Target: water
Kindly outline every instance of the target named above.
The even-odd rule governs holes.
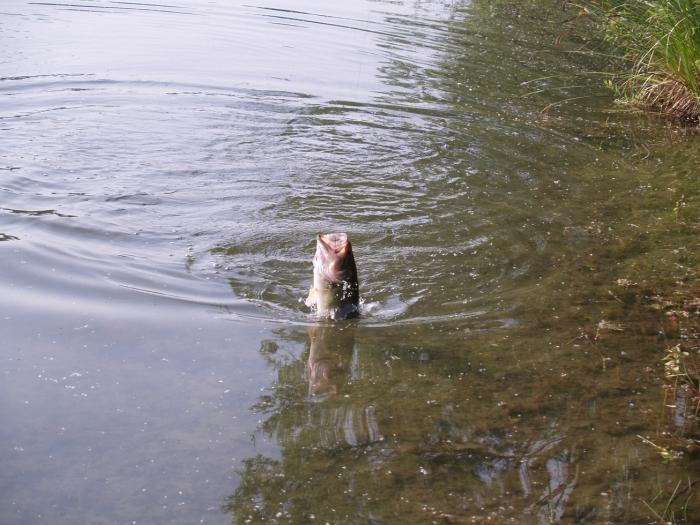
[[[174,0],[157,4],[113,1],[33,2],[5,0],[0,13],[0,332],[2,336],[0,521],[4,524],[145,523],[485,523],[645,523],[654,518],[642,500],[660,513],[677,482],[698,478],[694,455],[667,464],[639,435],[657,441],[666,433],[684,434],[691,421],[665,407],[660,356],[676,339],[648,309],[643,283],[687,279],[697,266],[697,140],[661,123],[617,111],[595,72],[601,63],[577,52],[583,44],[576,30],[555,41],[572,14],[531,2],[304,2],[257,4]],[[310,286],[314,235],[332,230],[350,233],[360,274],[363,315],[358,321],[330,326],[317,323],[301,301]]]

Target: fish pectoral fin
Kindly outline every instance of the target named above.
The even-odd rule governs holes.
[[[309,293],[305,301],[306,306],[310,307],[316,304],[316,291],[315,287],[312,286],[309,291]]]

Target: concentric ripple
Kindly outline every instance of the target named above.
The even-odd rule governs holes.
[[[313,2],[308,9],[220,3],[11,2],[2,28],[21,32],[8,41],[27,56],[0,78],[2,145],[0,232],[8,263],[0,295],[8,297],[28,282],[47,305],[69,301],[89,307],[98,296],[122,295],[126,305],[142,296],[211,308],[230,316],[288,323],[312,323],[314,315],[300,302],[311,280],[310,257],[316,232],[347,231],[354,245],[360,273],[364,324],[466,322],[489,326],[513,323],[520,306],[566,242],[562,231],[573,221],[556,210],[563,189],[575,185],[556,153],[566,147],[570,157],[590,158],[590,150],[530,118],[532,107],[505,91],[498,97],[484,96],[490,86],[504,84],[510,72],[475,59],[466,70],[458,67],[482,45],[483,27],[471,25],[469,9],[432,3],[418,9],[392,4],[355,3],[329,13]],[[543,43],[524,41],[491,51],[532,54]],[[22,36],[21,28],[46,21],[46,31],[30,43]],[[51,268],[51,276],[31,281],[38,268]],[[171,27],[152,41],[153,26]],[[67,50],[80,48],[85,52],[77,62]],[[22,261],[35,260],[28,274]],[[209,34],[206,46],[194,39]],[[64,29],[56,32],[49,19]]]

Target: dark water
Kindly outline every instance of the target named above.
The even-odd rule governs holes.
[[[0,7],[0,416],[0,524],[387,523],[650,523],[678,484],[698,477],[698,462],[691,455],[668,463],[642,439],[683,432],[689,420],[665,406],[660,358],[672,339],[654,317],[639,314],[636,282],[693,278],[697,262],[698,140],[662,123],[617,111],[594,71],[602,64],[578,52],[585,44],[566,21],[574,14],[550,3],[384,1],[253,3],[202,0],[146,3],[108,1],[34,2],[5,0]],[[349,232],[360,271],[363,315],[357,322],[319,325],[301,301],[309,287],[315,233],[332,230]]]

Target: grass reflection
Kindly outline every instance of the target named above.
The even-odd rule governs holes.
[[[400,330],[347,325],[281,330],[260,348],[277,374],[272,390],[261,397],[253,408],[262,418],[260,434],[280,444],[279,456],[256,456],[244,460],[240,484],[224,507],[236,523],[312,523],[424,522],[479,523],[490,518],[513,523],[592,522],[634,523],[650,513],[635,501],[650,500],[683,470],[679,465],[655,463],[655,453],[636,436],[655,425],[663,405],[658,373],[640,371],[638,364],[657,336],[591,328],[590,337],[572,328],[580,321],[575,317],[560,320],[567,329],[543,338],[539,331],[520,327],[480,332],[467,338],[460,332],[439,329],[414,335]],[[639,304],[632,300],[626,307],[611,297],[607,304],[612,318],[640,315]]]

